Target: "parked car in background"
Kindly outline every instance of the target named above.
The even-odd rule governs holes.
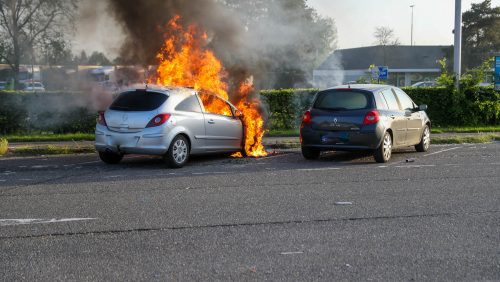
[[[393,148],[413,146],[420,152],[424,152],[428,150],[430,143],[430,131],[431,123],[425,111],[428,107],[425,105],[417,106],[406,93],[399,88],[385,85],[351,85],[341,86],[316,93],[311,109],[305,112],[300,130],[302,153],[306,159],[318,159],[322,151],[338,150],[336,151],[367,150],[373,151],[375,160],[382,163],[390,161]]]
[[[421,81],[423,82],[418,82],[412,85],[411,87],[433,87],[437,86],[437,83],[434,81]]]
[[[24,91],[28,91],[45,92],[46,91],[44,85],[40,82],[26,82],[24,83],[23,84],[23,89]]]
[[[96,129],[95,146],[102,161],[109,164],[115,164],[120,162],[125,154],[141,154],[162,156],[167,165],[174,168],[179,168],[185,165],[192,154],[220,153],[229,153],[242,152],[244,148],[242,113],[231,104],[217,96],[197,92],[188,88],[180,88],[146,87],[138,89],[133,89],[122,92],[105,112],[99,113]]]

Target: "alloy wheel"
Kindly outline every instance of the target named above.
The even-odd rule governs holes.
[[[384,158],[387,160],[389,160],[391,156],[392,152],[392,139],[390,134],[386,134],[384,138],[383,146],[383,150]]]
[[[429,148],[430,142],[430,132],[429,127],[426,127],[424,130],[423,139],[423,143],[425,151],[426,150]]]
[[[180,164],[184,162],[186,159],[188,155],[188,147],[185,141],[181,139],[179,139],[174,143],[173,150],[173,158],[176,162]]]

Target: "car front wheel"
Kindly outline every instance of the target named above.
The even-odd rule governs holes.
[[[430,146],[430,140],[431,142],[430,135],[430,129],[428,125],[426,125],[423,131],[423,132],[420,143],[415,146],[416,151],[419,152],[427,152]]]
[[[178,135],[178,136],[174,138],[170,145],[169,149],[164,157],[164,159],[167,165],[172,168],[181,168],[188,162],[190,149],[188,140],[182,135]]]
[[[374,157],[377,163],[385,163],[389,161],[391,157],[392,153],[392,138],[390,133],[386,132],[384,135],[382,144],[375,150]]]

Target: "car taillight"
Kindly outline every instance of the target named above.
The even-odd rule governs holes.
[[[310,111],[306,111],[303,116],[302,120],[302,124],[307,124],[311,123],[312,120],[311,113]]]
[[[104,126],[108,126],[107,125],[105,118],[104,112],[99,112],[98,114],[97,123]]]
[[[169,114],[160,114],[156,116],[148,123],[147,127],[146,125],[147,128],[159,126],[167,122],[171,115]]]
[[[369,125],[377,123],[380,119],[380,115],[378,111],[374,110],[367,113],[364,118],[363,125]]]

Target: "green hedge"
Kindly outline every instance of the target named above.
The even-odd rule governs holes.
[[[75,133],[75,132],[92,133],[95,127],[96,111],[87,110],[93,107],[89,104],[88,97],[80,92],[50,92],[42,93],[20,92],[0,92],[0,134],[10,134],[36,132]],[[403,88],[417,104],[426,104],[430,107],[427,112],[435,126],[459,126],[500,125],[500,92],[494,91],[492,87],[473,87],[461,92],[443,87],[436,87],[432,88]],[[269,114],[266,126],[270,129],[277,130],[286,130],[298,128],[303,112],[309,107],[318,89],[281,89],[279,90],[265,90],[260,92],[263,103]]]
[[[427,104],[429,107],[427,112],[434,126],[464,126],[487,125],[500,125],[500,92],[494,91],[492,87],[478,87],[472,88],[462,93],[446,87],[434,87],[432,88],[402,88],[417,104]],[[309,107],[314,96],[318,90],[316,89],[284,89],[280,90],[268,90],[260,92],[262,99],[268,108],[269,115],[268,124],[268,128],[276,130],[283,130],[297,128],[300,123],[300,119],[303,112]]]
[[[80,92],[49,92],[43,93],[21,92],[0,92],[0,134],[8,134],[37,132],[71,133],[76,132],[93,132],[95,127],[96,112],[88,110],[90,107],[88,99]]]
[[[260,92],[262,100],[269,114],[267,124],[267,128],[278,129],[290,129],[297,128],[300,124],[301,119],[303,112],[309,108],[316,93],[317,93],[317,89],[281,89],[279,90],[264,90]]]

